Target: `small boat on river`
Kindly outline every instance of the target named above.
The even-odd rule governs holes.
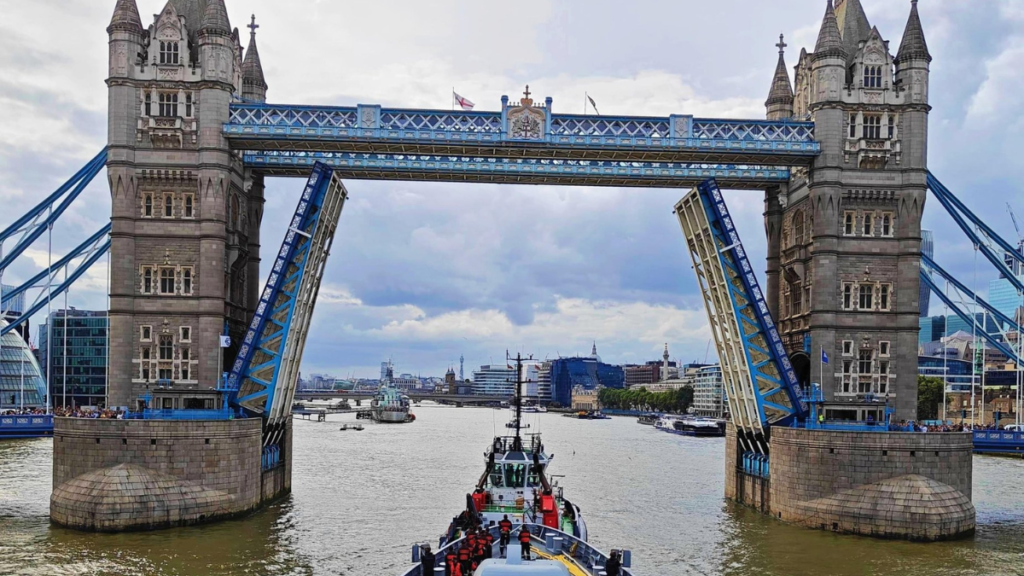
[[[721,437],[725,435],[724,427],[714,420],[706,418],[691,416],[679,416],[665,415],[658,419],[655,425],[657,429],[675,434],[698,437]]]

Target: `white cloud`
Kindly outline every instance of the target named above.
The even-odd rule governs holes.
[[[1021,112],[1024,107],[1024,75],[1020,74],[1024,66],[1024,36],[1019,36],[1011,41],[998,55],[984,62],[986,77],[971,99],[966,118],[967,122],[982,122],[986,124],[999,123],[1019,126],[1023,126]]]

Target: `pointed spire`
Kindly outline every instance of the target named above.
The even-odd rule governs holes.
[[[592,349],[592,356],[597,356],[596,343],[596,341],[594,341]]]
[[[794,94],[788,73],[784,57],[784,50],[787,45],[784,41],[784,35],[780,34],[780,41],[776,45],[779,49],[779,57],[770,92],[765,104],[768,109],[768,115],[770,120],[789,118],[792,114],[792,108],[794,100]]]
[[[123,30],[137,31],[141,32],[143,29],[139,12],[137,7],[136,0],[117,0],[114,12],[108,28],[108,33],[116,29]]]
[[[231,34],[231,28],[224,0],[208,0],[200,27],[200,32],[211,33],[219,33],[225,35]]]
[[[263,71],[256,41],[256,30],[260,27],[256,23],[254,14],[250,24],[246,27],[250,28],[250,40],[242,66],[243,97],[264,102],[266,95],[267,85]]]
[[[896,59],[897,64],[905,60],[919,58],[931,62],[932,58],[928,49],[918,11],[917,4],[917,0],[911,0],[912,5],[910,15],[907,24]]]
[[[868,39],[871,27],[860,0],[846,0],[843,6],[841,15],[837,14],[837,23],[841,18],[841,35],[848,57],[852,58],[858,51],[860,42]]]
[[[816,44],[814,53],[815,59],[823,58],[831,56],[841,57],[845,59],[848,55],[843,44],[832,0],[827,0],[827,6]]]

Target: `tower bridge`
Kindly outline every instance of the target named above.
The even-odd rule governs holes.
[[[915,418],[921,218],[930,182],[927,161],[930,57],[915,0],[896,55],[856,0],[827,1],[814,51],[800,50],[791,82],[782,39],[763,119],[701,119],[689,115],[608,117],[557,113],[553,100],[502,99],[498,111],[476,112],[391,108],[370,104],[342,107],[269,104],[253,18],[247,46],[228,18],[224,0],[172,0],[144,26],[134,0],[116,0],[109,36],[107,175],[111,191],[111,338],[109,403],[145,413],[156,399],[148,385],[158,379],[224,394],[237,418],[204,422],[160,418],[120,421],[56,421],[52,518],[61,524],[91,529],[169,526],[242,513],[290,490],[290,417],[298,369],[322,274],[345,199],[344,179],[367,179],[650,187],[699,187],[676,206],[725,367],[733,423],[727,450],[727,495],[789,520],[815,526],[836,508],[866,506],[881,492],[945,489],[960,509],[937,510],[884,525],[886,536],[933,539],[972,531],[975,513],[970,503],[970,437],[933,434],[843,436],[812,424],[841,411],[876,411],[883,396],[887,415],[897,420]],[[309,178],[264,288],[259,286],[264,185],[267,176],[303,176]],[[765,288],[759,287],[717,187],[763,190],[768,248]],[[107,492],[140,475],[164,487],[168,500],[198,494],[204,497],[156,516],[139,497],[131,500],[139,514],[120,514],[104,509],[106,492],[82,502],[83,488],[99,482]],[[877,533],[844,517],[827,523],[846,532]],[[936,460],[910,457],[946,452],[942,470]],[[834,360],[813,371],[818,355]],[[232,344],[220,355],[225,330]],[[853,465],[858,474],[834,474]]]

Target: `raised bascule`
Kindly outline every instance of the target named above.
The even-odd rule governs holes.
[[[801,50],[791,83],[782,41],[763,120],[562,114],[551,99],[502,99],[498,111],[458,111],[391,108],[371,104],[343,107],[269,104],[253,18],[246,50],[222,0],[172,0],[144,27],[134,0],[117,0],[109,28],[108,147],[64,188],[71,190],[106,166],[112,201],[111,224],[60,263],[85,269],[109,248],[111,255],[110,317],[111,355],[108,405],[127,408],[134,417],[123,420],[55,419],[53,521],[88,530],[123,530],[195,523],[244,513],[291,490],[291,403],[316,295],[347,193],[341,181],[359,179],[694,188],[676,207],[722,362],[732,421],[727,439],[726,495],[788,522],[837,531],[930,541],[973,532],[970,435],[880,432],[880,423],[915,419],[922,212],[929,187],[945,206],[963,207],[927,170],[929,55],[915,0],[896,56],[856,0],[828,1],[814,52]],[[309,178],[264,287],[259,287],[264,180],[268,175]],[[760,287],[719,188],[763,190],[768,244],[766,286]],[[56,193],[0,238],[53,225]],[[29,284],[59,294],[56,265]],[[0,274],[14,256],[0,259]]]

